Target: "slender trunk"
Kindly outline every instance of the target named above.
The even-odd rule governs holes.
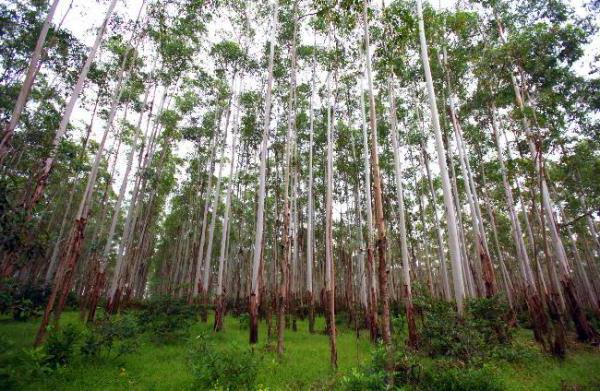
[[[229,180],[226,199],[225,210],[222,226],[218,273],[216,297],[216,306],[214,328],[215,331],[221,331],[223,327],[223,319],[225,312],[225,296],[223,284],[225,261],[225,256],[227,249],[226,245],[228,241],[229,225],[229,219],[231,200],[232,196],[233,184],[236,178],[235,171],[235,158],[237,143],[237,138],[234,132],[231,150],[229,176]],[[237,127],[239,104],[239,97],[236,106],[236,114],[234,117],[233,126]],[[242,94],[240,90],[238,94]]]
[[[130,244],[133,240],[133,234],[137,221],[137,217],[141,202],[137,196],[144,193],[146,177],[142,175],[149,166],[153,158],[152,140],[157,137],[159,123],[156,119],[153,128],[151,139],[151,143],[147,146],[143,162],[141,161],[142,155],[141,153],[138,160],[138,174],[133,188],[131,201],[128,209],[123,232],[117,253],[117,260],[114,269],[108,295],[107,312],[113,312],[116,307],[116,303],[119,293],[119,284],[124,272],[124,268],[125,250],[130,251]],[[165,89],[162,95],[156,117],[159,118],[163,111],[167,90]]]
[[[218,126],[213,137],[211,145],[212,154],[210,162],[208,166],[207,173],[208,178],[206,195],[204,203],[204,208],[201,229],[201,234],[196,263],[195,277],[193,284],[192,295],[190,298],[190,303],[193,299],[198,297],[199,293],[205,291],[201,281],[202,273],[204,252],[204,248],[206,239],[206,231],[208,223],[208,213],[211,197],[212,199],[212,182],[217,148],[216,148],[219,132],[219,126]]]
[[[402,179],[401,160],[397,132],[397,123],[395,101],[394,86],[392,78],[388,78],[390,98],[390,109],[389,113],[390,119],[390,131],[392,140],[396,186],[396,194],[398,205],[398,209],[400,238],[402,266],[404,285],[405,308],[406,312],[409,336],[409,346],[416,347],[418,343],[412,296],[412,292],[410,272],[408,247],[407,238],[404,200]]]
[[[295,72],[296,62],[296,48],[297,20],[295,16],[296,6],[295,2],[292,16],[294,19],[294,25],[292,34],[291,57],[290,86],[288,105],[287,135],[284,158],[285,160],[283,188],[283,201],[282,260],[280,264],[281,272],[281,278],[278,295],[278,328],[277,351],[279,359],[283,356],[284,346],[285,314],[289,299],[288,295],[289,279],[290,250],[290,236],[291,232],[290,227],[290,180],[292,160],[292,150],[295,138],[295,90],[296,76]]]
[[[454,203],[447,166],[444,158],[445,153],[440,126],[435,93],[430,69],[428,51],[424,27],[422,8],[421,0],[417,0],[417,9],[419,25],[419,32],[421,52],[421,58],[423,65],[427,87],[432,120],[440,169],[448,229],[448,235],[453,276],[455,298],[457,305],[458,312],[462,316],[464,309],[464,286],[462,266]]]
[[[512,230],[512,235],[515,242],[519,264],[525,285],[525,293],[529,311],[534,327],[534,333],[536,340],[545,346],[545,342],[544,337],[548,330],[548,321],[540,301],[539,294],[535,284],[530,262],[524,241],[520,223],[514,207],[515,203],[508,178],[507,171],[500,146],[496,119],[495,114],[495,107],[492,103],[491,109],[491,122],[494,140],[496,147],[498,160],[500,167],[505,195]]]
[[[217,180],[211,207],[212,211],[211,222],[209,227],[208,236],[207,249],[203,259],[204,271],[200,294],[203,304],[208,304],[210,291],[209,282],[212,269],[211,266],[213,243],[215,227],[218,216],[218,209],[221,193],[221,189],[223,162],[219,160],[219,167],[217,173]],[[230,97],[230,105],[227,110],[225,117],[225,128],[223,132],[223,146],[220,151],[223,151],[227,142],[227,136],[230,119],[232,101]],[[235,77],[230,84],[233,86]],[[207,315],[207,310],[202,313]],[[208,320],[204,316],[203,321]]]
[[[382,312],[382,334],[383,342],[386,348],[387,356],[386,370],[392,374],[393,368],[393,350],[391,336],[391,332],[390,313],[388,291],[388,270],[386,262],[387,243],[386,230],[384,218],[382,194],[383,191],[379,163],[377,135],[376,111],[371,70],[369,27],[367,14],[368,1],[364,0],[363,5],[363,19],[366,68],[369,93],[369,104],[371,139],[371,162],[373,178],[373,188],[375,212],[375,222],[377,229],[378,236],[376,245],[378,252],[378,261],[379,293]],[[393,385],[393,376],[389,376],[389,383]]]
[[[260,302],[259,291],[259,274],[262,255],[262,249],[264,225],[264,213],[266,186],[266,163],[271,115],[271,100],[273,80],[274,46],[276,41],[272,38],[269,44],[268,72],[265,103],[263,129],[263,133],[260,151],[261,155],[260,159],[258,201],[256,217],[256,221],[252,270],[251,287],[249,301],[250,325],[250,343],[254,344],[258,342],[258,307]],[[277,31],[277,19],[278,5],[276,4],[274,8],[273,17],[274,19],[271,31]]]
[[[101,257],[99,261],[98,276],[96,277],[89,308],[88,321],[93,321],[98,300],[97,296],[103,288],[105,280],[105,274],[109,259],[110,252],[113,245],[113,239],[118,221],[120,217],[121,207],[126,193],[129,180],[129,175],[132,168],[139,135],[141,131],[141,127],[144,111],[142,110],[139,115],[137,124],[135,128],[131,147],[127,158],[127,162],[116,203],[115,204],[109,230]],[[149,88],[144,97],[142,108],[146,106],[150,91]]]
[[[333,257],[333,217],[332,213],[333,207],[333,156],[332,113],[333,107],[331,93],[329,90],[329,81],[328,79],[327,114],[327,154],[326,177],[326,210],[325,249],[326,253],[325,268],[325,292],[328,317],[329,321],[330,357],[332,367],[337,370],[337,346],[336,335],[335,312],[335,277]]]
[[[311,93],[309,103],[309,159],[308,168],[309,172],[308,185],[308,199],[306,245],[306,298],[308,307],[308,325],[310,333],[314,333],[314,301],[313,278],[313,256],[314,252],[313,231],[313,219],[314,215],[313,206],[313,153],[314,131],[314,121],[313,104],[315,91],[316,61],[316,56],[313,54],[312,64]]]
[[[373,218],[371,194],[371,170],[370,165],[367,120],[363,92],[361,91],[360,97],[362,120],[363,142],[363,160],[365,184],[364,188],[367,222],[366,259],[366,281],[368,296],[367,322],[370,332],[371,340],[374,341],[378,338],[379,333],[378,328],[376,290],[376,286],[373,263],[373,245],[374,237]]]

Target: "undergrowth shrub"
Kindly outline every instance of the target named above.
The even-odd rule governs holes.
[[[421,342],[424,350],[432,357],[442,356],[451,357],[464,362],[475,363],[479,362],[495,349],[510,343],[512,339],[512,331],[507,322],[508,307],[497,297],[468,300],[463,318],[460,318],[453,304],[440,300],[429,298],[418,300],[419,309],[422,314]]]
[[[341,382],[341,389],[349,391],[368,390],[386,390],[388,377],[386,370],[387,354],[384,346],[380,345],[372,351],[370,359],[367,363],[358,368],[354,368],[350,373],[342,377]],[[394,355],[394,360],[393,364],[394,372],[394,383],[396,386],[405,385],[417,385],[421,381],[422,367],[417,361],[416,357],[408,351],[404,351],[397,349]]]
[[[81,336],[81,332],[72,324],[67,324],[58,329],[52,328],[48,334],[47,340],[45,346],[45,352],[47,355],[46,362],[52,367],[64,366],[72,361],[74,354],[76,345]]]
[[[40,316],[43,310],[50,292],[49,288],[41,285],[28,284],[24,285],[19,284],[13,279],[4,278],[0,283],[0,313],[5,314],[10,314],[15,321],[26,321],[34,317]]]
[[[135,338],[140,332],[136,319],[131,314],[125,314],[102,319],[98,321],[86,331],[80,351],[83,356],[91,357],[104,356],[110,358],[115,359],[125,354],[133,352],[137,350],[138,342]]]
[[[3,365],[0,365],[0,389],[5,390],[10,390],[17,389],[17,381],[18,377],[15,368],[18,358],[14,347],[14,343],[3,335],[0,335],[0,363]]]
[[[514,329],[509,326],[508,317],[509,309],[505,301],[502,300],[500,296],[497,295],[490,298],[484,298],[472,299],[467,301],[467,311],[469,324],[479,332],[483,337],[486,343],[495,345],[508,343],[512,340],[512,336]]]
[[[240,314],[239,319],[238,318],[240,330],[249,330],[250,320],[250,318],[248,314],[246,313],[242,313],[244,314]]]
[[[467,319],[461,319],[453,305],[444,301],[430,299],[425,304],[427,305],[423,309],[423,326],[421,332],[421,341],[424,351],[433,357],[438,356],[449,356],[467,362],[480,359],[485,348],[484,338],[478,331],[469,325]]]
[[[138,316],[138,324],[146,330],[150,331],[152,340],[157,343],[172,343],[180,340],[187,335],[190,324],[198,316],[198,307],[188,304],[185,300],[173,298],[166,296],[159,296],[151,299],[144,305]]]
[[[488,367],[476,368],[447,365],[446,363],[435,365],[424,373],[419,389],[426,391],[500,391],[505,389],[502,383]]]
[[[255,388],[260,361],[260,357],[250,349],[246,348],[240,348],[236,346],[227,346],[222,349],[216,349],[213,343],[208,339],[207,334],[201,334],[194,339],[192,348],[189,355],[189,362],[192,373],[194,377],[194,385],[201,389],[238,390],[250,390]]]

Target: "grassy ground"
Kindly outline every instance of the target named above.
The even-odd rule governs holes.
[[[238,319],[226,317],[224,332],[217,334],[211,332],[212,320],[205,324],[197,323],[192,327],[189,340],[169,345],[156,345],[146,336],[140,337],[140,346],[138,351],[115,360],[100,359],[88,360],[80,358],[65,368],[55,371],[41,379],[31,379],[22,388],[28,390],[181,390],[192,389],[194,379],[188,365],[188,351],[194,337],[205,331],[209,331],[217,346],[237,345],[243,347],[247,346],[248,331],[241,328]],[[340,328],[338,340],[338,356],[339,370],[336,375],[330,370],[328,337],[321,334],[308,334],[306,322],[298,321],[298,332],[286,330],[286,355],[283,361],[278,361],[272,347],[266,346],[266,326],[261,324],[259,342],[257,349],[262,357],[258,378],[261,389],[282,390],[327,389],[339,378],[368,359],[372,347],[365,332],[358,340],[352,330]],[[519,330],[516,342],[532,353],[532,359],[514,365],[498,360],[488,364],[508,390],[580,390],[577,386],[592,389],[600,386],[600,352],[596,349],[575,344],[571,346],[567,359],[561,362],[538,353],[538,348],[527,330]],[[0,340],[5,343],[11,343],[16,349],[29,348],[37,327],[37,321],[16,322],[2,317],[0,321]],[[78,323],[77,313],[65,313],[62,323]],[[323,319],[317,321],[317,329],[323,329]],[[432,360],[423,358],[423,365],[428,365]]]

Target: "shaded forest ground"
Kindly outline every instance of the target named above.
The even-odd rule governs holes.
[[[122,355],[102,355],[92,358],[78,355],[67,365],[28,379],[20,379],[18,384],[13,385],[14,389],[37,390],[101,390],[122,389],[145,390],[171,390],[202,389],[190,367],[190,352],[199,335],[205,335],[217,349],[226,349],[234,346],[242,351],[247,349],[248,332],[240,319],[228,316],[225,320],[225,330],[221,333],[212,333],[212,315],[207,323],[195,322],[180,340],[174,342],[158,341],[147,333],[136,336],[136,350]],[[363,331],[358,339],[354,330],[340,326],[338,340],[339,370],[336,375],[330,370],[328,337],[324,333],[310,334],[305,321],[298,321],[298,331],[287,330],[285,337],[286,355],[283,361],[277,361],[274,343],[266,344],[266,325],[261,323],[259,343],[256,347],[254,357],[258,362],[257,388],[273,390],[329,389],[348,388],[346,381],[358,367],[370,361],[373,348],[368,339],[368,333]],[[600,353],[597,349],[570,341],[569,352],[565,360],[560,361],[540,353],[529,330],[520,329],[516,332],[514,345],[521,359],[508,360],[504,358],[492,359],[484,364],[486,370],[493,375],[499,387],[511,390],[600,390]],[[20,323],[4,316],[0,321],[0,342],[3,351],[20,351],[25,360],[34,353],[30,347],[38,325],[38,319]],[[80,331],[84,328],[75,312],[68,312],[62,318],[61,325],[72,324]],[[425,369],[436,365],[444,359],[434,359],[416,355],[417,362]],[[318,318],[317,329],[324,330],[324,319]]]

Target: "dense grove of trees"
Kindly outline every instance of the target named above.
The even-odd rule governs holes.
[[[319,0],[231,1],[187,0],[101,1],[96,5],[106,13],[89,48],[62,25],[71,17],[72,1],[6,0],[0,2],[0,255],[0,287],[35,286],[48,288],[36,344],[43,343],[48,325],[59,318],[69,297],[75,297],[88,323],[94,320],[98,306],[111,314],[158,294],[185,299],[215,313],[215,332],[223,329],[223,315],[229,311],[250,313],[250,343],[257,343],[259,319],[266,319],[269,335],[276,335],[278,355],[285,355],[285,334],[298,317],[307,317],[313,333],[315,313],[325,313],[333,367],[337,366],[336,313],[382,341],[391,360],[393,352],[391,314],[405,313],[410,346],[419,346],[412,292],[453,303],[459,317],[464,315],[467,299],[497,297],[511,308],[506,323],[527,322],[545,350],[563,356],[567,331],[573,329],[579,340],[598,344],[600,337],[591,320],[600,318],[600,68],[585,53],[596,32],[597,2],[590,2],[584,15],[564,1],[460,0],[447,9],[416,1]]]

